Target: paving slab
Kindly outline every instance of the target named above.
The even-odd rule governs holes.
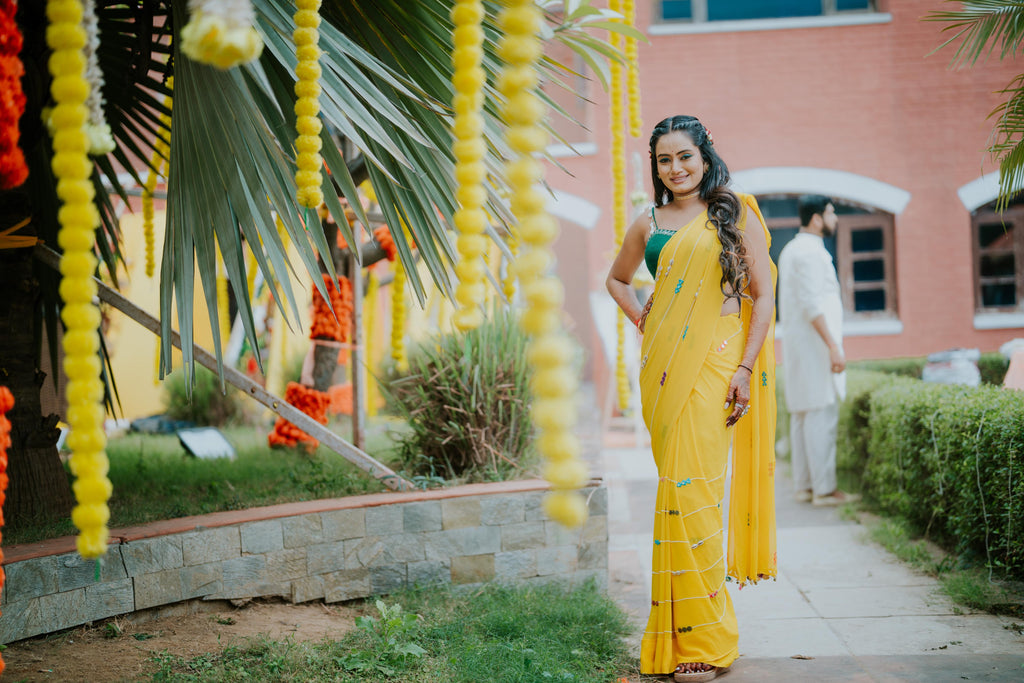
[[[1015,683],[1024,681],[1024,658],[1011,655],[996,655],[992,656],[967,654],[953,657],[901,656],[854,657],[850,656],[820,657],[808,661],[785,658],[740,657],[728,674],[719,678],[722,683],[888,683],[893,682],[928,683],[961,683],[965,681],[999,683]]]

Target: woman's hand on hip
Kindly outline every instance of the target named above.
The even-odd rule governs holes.
[[[726,419],[726,427],[731,427],[748,412],[751,394],[750,387],[751,372],[744,367],[739,367],[731,379],[727,395],[727,399],[724,409],[732,408]]]

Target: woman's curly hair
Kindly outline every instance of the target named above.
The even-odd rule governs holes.
[[[662,182],[658,174],[656,147],[658,140],[664,135],[674,131],[680,131],[686,134],[698,148],[707,167],[699,188],[700,197],[707,205],[708,221],[716,228],[722,251],[719,258],[723,273],[721,284],[724,293],[726,283],[730,285],[734,296],[744,296],[750,280],[749,266],[745,258],[746,252],[738,225],[743,208],[736,194],[727,187],[730,177],[727,166],[714,148],[710,133],[699,120],[693,116],[677,115],[662,120],[655,126],[650,139],[650,154],[651,172],[654,186],[655,206],[660,207],[672,202],[673,194]]]

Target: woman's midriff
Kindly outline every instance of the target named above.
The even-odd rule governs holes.
[[[721,309],[720,316],[723,316],[740,313],[740,304],[738,300],[732,296],[723,301],[723,304]]]

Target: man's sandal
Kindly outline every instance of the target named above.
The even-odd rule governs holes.
[[[679,670],[683,665],[681,663],[673,674],[673,680],[677,683],[701,683],[713,680],[719,676],[729,671],[729,667],[713,667],[705,671],[699,671],[687,672]]]

